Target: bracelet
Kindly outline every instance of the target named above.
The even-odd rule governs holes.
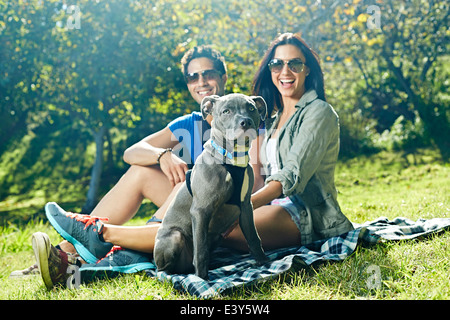
[[[157,160],[157,163],[160,164],[160,160],[163,155],[168,152],[172,152],[173,150],[172,148],[168,148],[159,153]]]

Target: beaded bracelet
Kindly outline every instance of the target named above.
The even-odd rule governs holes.
[[[163,155],[168,152],[172,152],[173,150],[172,148],[168,148],[159,153],[157,160],[157,163],[160,164],[160,160]]]

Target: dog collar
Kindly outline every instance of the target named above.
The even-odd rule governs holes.
[[[235,147],[235,151],[231,152],[227,150],[219,145],[212,139],[210,139],[211,143],[211,146],[220,154],[224,157],[228,159],[233,165],[246,167],[248,163],[249,159],[249,147],[247,146],[243,146],[239,148],[239,146]],[[243,151],[239,150],[240,149],[243,149]]]

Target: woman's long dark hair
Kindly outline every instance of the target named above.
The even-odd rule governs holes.
[[[326,101],[324,87],[323,73],[319,61],[319,57],[315,51],[306,44],[306,43],[299,35],[291,33],[284,33],[277,37],[270,45],[264,56],[260,66],[253,80],[253,95],[258,95],[263,97],[267,103],[268,111],[268,116],[270,117],[275,107],[279,110],[283,109],[281,95],[273,83],[271,76],[271,72],[268,67],[268,63],[273,59],[277,47],[281,45],[293,45],[299,48],[305,57],[306,63],[310,70],[310,72],[305,81],[305,91],[313,89],[317,92],[318,98]]]

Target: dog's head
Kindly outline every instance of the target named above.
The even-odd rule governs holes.
[[[267,108],[265,100],[259,96],[248,96],[236,93],[220,97],[215,95],[206,97],[202,100],[201,107],[203,118],[206,119],[207,115],[211,114],[213,118],[212,126],[214,130],[219,130],[227,140],[238,140],[246,138],[252,140],[256,138],[260,122],[265,120],[267,113]]]

